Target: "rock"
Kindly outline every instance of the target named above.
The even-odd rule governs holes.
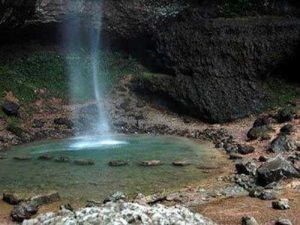
[[[253,127],[259,127],[267,125],[269,125],[275,122],[273,118],[271,116],[267,115],[263,115],[256,119],[253,125]]]
[[[235,164],[236,169],[238,174],[253,175],[253,177],[256,173],[256,170],[257,168],[255,163],[250,161],[251,162],[240,162]]]
[[[67,203],[67,204],[62,205],[59,207],[61,211],[62,210],[68,210],[72,212],[74,212],[74,208],[70,205],[72,204]]]
[[[41,155],[37,158],[40,160],[48,161],[53,159],[53,156],[52,156],[48,154],[44,154],[42,155]]]
[[[23,202],[18,205],[14,206],[14,207],[11,212],[11,216],[12,220],[18,222],[22,222],[25,220],[29,219],[38,212],[38,207],[33,204],[29,203],[25,203]]]
[[[247,217],[243,217],[241,221],[241,224],[244,225],[258,225],[258,223],[254,217],[245,216]]]
[[[289,122],[289,121],[293,120],[295,113],[295,108],[290,106],[283,108],[279,110],[275,117],[276,117],[276,118],[279,123]]]
[[[248,131],[247,136],[249,139],[250,140],[255,140],[260,138],[264,140],[269,138],[269,132],[273,131],[272,130],[272,128],[268,126],[263,126],[259,127],[254,127],[252,128]]]
[[[70,158],[66,156],[60,156],[56,158],[55,161],[55,162],[64,163],[70,162]]]
[[[273,182],[277,182],[282,179],[286,177],[288,178],[293,177],[299,177],[300,175],[299,171],[294,167],[292,163],[286,160],[280,155],[279,155],[274,158],[271,159],[262,165],[257,169],[257,182],[262,185],[267,185]]]
[[[259,198],[263,200],[275,200],[277,198],[277,194],[272,190],[265,190],[263,191],[262,191],[258,197]]]
[[[76,159],[78,160],[74,160],[74,163],[77,165],[86,166],[90,166],[95,164],[95,162],[93,160],[89,159]]]
[[[108,197],[104,199],[103,203],[112,202],[125,201],[127,199],[126,195],[122,192],[117,192]]]
[[[293,225],[291,221],[288,219],[280,219],[276,221],[275,224],[276,225]]]
[[[110,202],[100,207],[94,207],[78,209],[75,213],[68,210],[62,210],[57,213],[49,213],[40,215],[36,218],[24,222],[23,225],[69,224],[122,224],[126,225],[133,224],[145,225],[154,224],[163,224],[167,225],[176,224],[199,225],[215,225],[215,223],[199,214],[192,213],[190,210],[181,206],[168,207],[158,204],[152,206],[146,205],[141,205],[136,203],[116,202],[118,203]]]
[[[159,160],[152,160],[148,161],[143,161],[139,163],[141,166],[149,167],[150,166],[157,166],[162,165],[161,161]]]
[[[230,153],[229,158],[231,160],[239,160],[243,159],[243,156],[239,154],[234,153]]]
[[[73,123],[70,119],[66,118],[57,118],[53,120],[54,124],[62,126],[66,126],[68,129],[72,129],[74,125]]]
[[[269,160],[270,158],[266,156],[260,156],[258,160],[261,162],[265,162]]]
[[[286,135],[281,134],[271,142],[270,150],[275,153],[279,153],[288,151],[292,151],[297,149],[297,147],[295,143],[296,142],[292,140]]]
[[[277,201],[272,202],[272,207],[275,209],[281,210],[285,210],[290,208],[289,205],[289,200],[287,199],[280,199]]]
[[[244,155],[247,154],[253,153],[255,150],[256,149],[252,146],[245,146],[239,145],[238,147],[238,151],[239,153]]]
[[[3,104],[2,105],[2,109],[6,115],[11,116],[18,116],[19,114],[20,105],[18,103],[11,101],[5,100]]]
[[[124,166],[128,165],[128,161],[124,160],[113,160],[109,162],[108,165],[112,167],[115,167]]]
[[[291,134],[293,132],[294,128],[295,127],[291,124],[287,124],[283,126],[280,130],[281,133],[286,134]]]
[[[3,193],[3,201],[7,203],[12,205],[16,205],[23,201],[25,201],[29,199],[26,196],[15,193]]]
[[[55,192],[51,192],[47,194],[35,196],[30,199],[30,202],[35,205],[38,206],[49,204],[55,202],[60,201],[60,196],[58,192],[54,191]]]
[[[177,166],[181,166],[181,167],[190,165],[192,164],[188,162],[183,160],[180,160],[172,162],[172,165]]]
[[[13,159],[20,161],[28,161],[32,159],[32,156],[28,155],[17,155],[19,156],[14,156]]]

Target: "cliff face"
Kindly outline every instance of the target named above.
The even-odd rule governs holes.
[[[124,50],[136,56],[152,70],[169,74],[162,76],[156,76],[138,83],[138,89],[162,96],[175,103],[180,111],[191,114],[199,118],[212,122],[224,122],[239,118],[260,110],[264,107],[265,94],[261,84],[263,79],[282,63],[290,60],[294,55],[299,44],[300,30],[299,7],[292,1],[265,1],[268,5],[260,6],[265,16],[257,16],[245,5],[241,5],[236,8],[228,8],[227,4],[219,5],[219,1],[139,0],[91,0],[87,1],[79,0],[72,1],[71,8],[67,0],[34,0],[30,1],[18,0],[13,2],[4,0],[0,4],[0,33],[39,27],[37,31],[41,34],[45,32],[45,28],[58,25],[70,15],[92,16],[103,12],[103,36],[110,46]],[[223,18],[244,8],[241,13],[245,17]]]

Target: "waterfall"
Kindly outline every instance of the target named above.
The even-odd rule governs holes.
[[[93,117],[97,118],[90,123],[91,127],[87,126],[84,130],[80,129],[80,134],[84,134],[87,137],[99,135],[102,135],[96,143],[113,144],[118,142],[111,140],[109,124],[105,106],[104,107],[103,89],[105,85],[105,79],[104,79],[106,71],[103,71],[101,52],[101,22],[102,18],[101,13],[101,1],[94,2],[94,9],[97,13],[84,14],[85,6],[84,1],[69,1],[67,5],[69,13],[71,12],[64,24],[64,40],[67,70],[69,76],[70,90],[70,99],[73,103],[87,95],[93,98],[96,106],[88,113],[93,114]],[[75,143],[75,146],[85,146],[89,143],[83,143],[82,138],[80,143]],[[73,116],[77,118],[81,116],[82,112],[75,112]],[[85,142],[89,142],[92,139],[87,138]],[[95,7],[100,7],[96,9]]]

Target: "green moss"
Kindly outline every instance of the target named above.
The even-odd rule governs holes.
[[[66,68],[65,56],[56,51],[42,50],[24,54],[14,54],[12,53],[0,54],[0,102],[5,95],[5,92],[11,91],[22,103],[31,102],[38,98],[38,94],[37,90],[42,89],[47,89],[47,97],[58,97],[67,100],[69,91],[69,78],[65,68]],[[118,79],[127,74],[137,73],[139,69],[136,62],[132,59],[118,53],[101,53],[101,62],[100,66],[101,76],[99,80],[104,81],[99,84],[103,88],[105,93],[109,92]],[[68,55],[68,62],[79,65],[82,70],[82,78],[79,84],[84,86],[78,96],[73,100],[78,102],[90,100],[93,96],[92,90],[91,71],[92,68],[91,59],[84,51],[78,55]]]

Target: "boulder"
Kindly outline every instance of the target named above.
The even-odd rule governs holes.
[[[240,145],[238,147],[238,151],[239,153],[244,155],[252,153],[256,150],[255,149],[253,146],[249,146],[245,145],[244,146]]]
[[[241,221],[241,224],[244,225],[258,225],[258,223],[254,217],[245,216],[247,217],[243,217]]]
[[[294,107],[290,106],[283,108],[278,111],[275,117],[276,117],[277,121],[280,123],[288,122],[292,120],[293,120],[294,117],[296,112]]]
[[[272,128],[270,126],[266,125],[265,126],[255,127],[252,128],[248,131],[247,136],[249,140],[255,140],[260,138],[261,139],[265,140],[270,138],[269,134],[272,130]]]
[[[291,134],[294,130],[294,126],[291,124],[287,124],[283,126],[280,130],[281,133],[286,134]]]
[[[35,196],[30,199],[31,204],[38,206],[39,206],[52,203],[55,202],[60,201],[60,196],[58,192],[54,191],[55,192],[49,192],[51,193]]]
[[[269,160],[258,168],[257,171],[257,182],[262,185],[267,185],[273,182],[277,182],[282,179],[285,178],[296,177],[300,177],[300,173],[299,172],[294,166],[292,163],[286,160],[280,155],[276,156],[276,157]]]
[[[2,109],[5,114],[9,116],[18,116],[19,114],[20,105],[18,103],[11,101],[5,100],[3,104],[2,105]]]
[[[10,215],[11,215],[12,220],[18,222],[22,222],[29,219],[38,212],[38,207],[35,205],[31,203],[27,203],[23,202],[18,205],[14,206],[14,207],[12,210]]]
[[[246,161],[244,162],[240,162],[235,164],[236,169],[238,174],[253,175],[253,177],[256,173],[257,167],[255,163],[250,161]]]
[[[258,198],[262,199],[263,200],[275,200],[277,197],[277,193],[272,190],[264,190],[259,194]]]
[[[274,117],[272,117],[268,115],[264,115],[259,117],[254,121],[253,126],[254,127],[259,127],[267,125],[269,125],[275,122],[273,118]]]
[[[272,207],[275,209],[281,210],[285,210],[290,208],[289,204],[289,200],[287,199],[280,199],[277,201],[272,202]]]
[[[275,225],[293,225],[293,223],[288,219],[278,219],[275,223]]]
[[[296,150],[297,148],[295,141],[294,141],[287,136],[288,135],[281,134],[271,142],[270,151],[274,152],[275,153],[279,153]]]

